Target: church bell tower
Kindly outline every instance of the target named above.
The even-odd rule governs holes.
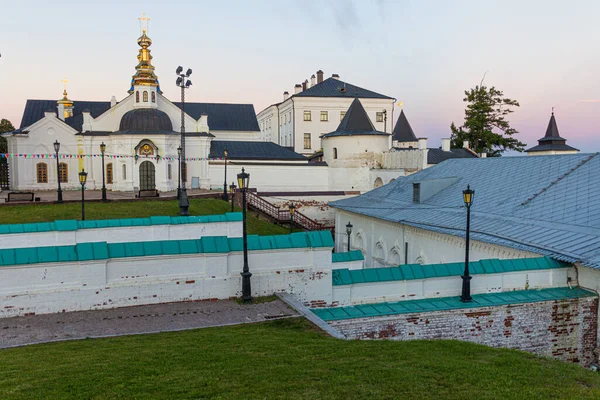
[[[152,43],[151,39],[147,36],[147,23],[150,19],[143,14],[140,19],[142,34],[138,39],[137,43],[141,47],[138,54],[138,63],[136,67],[136,72],[133,76],[129,93],[134,95],[134,99],[133,108],[158,108],[158,94],[161,94],[158,79],[154,72],[155,67],[151,63],[152,57],[149,48]]]

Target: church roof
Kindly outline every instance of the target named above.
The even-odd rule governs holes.
[[[81,130],[83,119],[82,112],[86,109],[90,111],[92,117],[96,118],[110,108],[110,101],[105,102],[97,101],[73,101],[73,116],[65,120],[66,123],[77,130]],[[44,117],[44,113],[49,110],[57,113],[57,104],[56,100],[36,100],[28,99],[24,111],[20,126],[21,129],[28,127]]]
[[[403,110],[402,109],[393,131],[392,133],[394,141],[403,142],[417,142],[418,140],[413,131],[409,123]]]
[[[381,132],[376,130],[366,112],[359,99],[355,98],[339,125],[336,131],[322,135],[323,138],[340,136],[361,135],[390,135],[387,133]]]
[[[553,112],[552,114],[544,137],[538,140],[538,145],[524,151],[527,152],[555,151],[577,151],[579,150],[567,145],[566,144],[566,139],[562,138],[559,133],[559,132],[554,114]]]
[[[339,97],[356,98],[354,97],[365,98],[394,99],[393,98],[365,89],[359,87],[330,77],[330,78],[324,80],[320,83],[292,96],[293,97]]]
[[[465,159],[453,159],[402,178],[359,196],[330,203],[335,208],[387,221],[405,224],[427,230],[456,236],[463,237],[466,219],[462,193],[468,183],[475,192],[471,215],[471,239],[484,242],[549,256],[561,261],[574,262],[578,261],[587,266],[600,268],[600,202],[596,201],[600,194],[600,175],[594,172],[600,170],[600,153],[588,154],[556,155],[549,157],[500,157]],[[420,183],[421,188],[429,182],[440,189],[422,202],[413,202],[413,183]],[[439,181],[445,181],[450,184],[440,186]]]
[[[299,161],[308,161],[307,158],[287,148],[272,142],[252,141],[228,141],[212,140],[210,150],[209,158],[219,158],[223,157],[225,148],[228,152],[228,159],[237,160],[251,159],[254,160],[276,160]]]
[[[119,131],[125,131],[129,130],[134,131],[139,131],[149,133],[155,133],[164,131],[171,132],[173,131],[171,120],[166,113],[157,109],[135,109],[129,111],[123,115],[120,122]]]

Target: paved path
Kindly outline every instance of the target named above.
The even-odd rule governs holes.
[[[172,331],[264,321],[273,319],[300,315],[280,300],[259,304],[243,305],[231,300],[205,301],[173,303],[128,307],[105,310],[72,312],[0,319],[0,348],[4,348],[29,344],[94,337],[102,337]]]

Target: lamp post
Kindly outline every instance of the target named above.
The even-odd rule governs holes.
[[[234,183],[232,182],[233,183],[229,186],[231,198],[231,212],[235,211],[234,210],[234,200],[236,187]]]
[[[181,154],[182,148],[180,147],[177,148],[178,158],[178,183],[177,194],[177,198],[179,201],[181,190]]]
[[[84,197],[85,186],[87,179],[87,173],[83,168],[82,170],[79,174],[79,180],[81,185],[82,199],[82,205],[81,203],[82,211],[82,220],[85,220],[85,205],[84,207],[85,201],[85,195]]]
[[[57,193],[57,203],[63,203],[61,184],[60,180],[60,176],[59,157],[60,144],[57,139],[54,143],[54,147],[56,155],[57,173],[58,190]]]
[[[102,202],[107,202],[106,192],[105,179],[105,162],[104,158],[105,154],[106,146],[104,142],[103,141],[100,145],[102,164]]]
[[[225,164],[224,169],[224,183],[222,199],[225,201],[228,201],[227,186],[227,182],[226,184],[227,178],[227,161],[228,153],[226,149],[224,149],[224,160]]]
[[[387,111],[385,108],[382,112],[384,117],[384,133],[387,133]]]
[[[346,226],[347,242],[347,250],[349,253],[350,249],[350,242],[353,225],[349,222],[348,223]]]
[[[292,233],[293,225],[293,220],[295,211],[295,207],[294,203],[292,203],[289,205],[290,221],[290,234]]]
[[[243,272],[241,273],[242,279],[242,302],[248,302],[252,300],[251,291],[251,283],[250,278],[252,275],[249,271],[247,245],[246,212],[246,193],[249,183],[249,174],[245,172],[243,167],[242,172],[237,175],[238,185],[242,193],[242,202],[243,224]]]
[[[186,161],[185,152],[185,89],[188,89],[192,84],[191,80],[188,79],[192,72],[191,68],[187,70],[185,74],[182,73],[183,69],[180,65],[176,70],[177,78],[176,85],[181,88],[181,144],[180,167],[181,188],[179,198],[179,206],[180,210],[179,214],[185,216],[189,215],[189,202],[186,189],[187,174],[188,172]],[[181,159],[183,159],[183,165],[182,163]]]
[[[473,200],[474,195],[474,191],[470,189],[470,185],[467,185],[467,189],[463,191],[463,199],[465,206],[467,209],[466,236],[465,268],[462,278],[462,287],[461,302],[471,302],[472,298],[470,292],[470,281],[472,278],[469,274],[469,252],[470,218],[470,210]]]

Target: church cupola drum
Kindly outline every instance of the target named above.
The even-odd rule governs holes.
[[[132,85],[129,92],[135,95],[134,104],[134,108],[157,108],[158,94],[162,93],[160,90],[158,79],[154,72],[155,67],[151,63],[152,58],[149,48],[153,42],[147,35],[147,22],[150,19],[144,15],[139,19],[142,24],[142,34],[138,39],[137,43],[141,47],[138,54],[138,63],[136,67],[136,72],[132,78]]]

